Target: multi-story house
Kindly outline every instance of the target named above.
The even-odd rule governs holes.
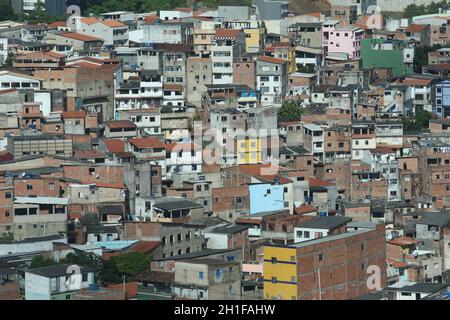
[[[241,296],[241,287],[240,264],[236,261],[227,261],[216,259],[197,259],[199,260],[176,261],[174,265],[175,271],[175,281],[173,287],[174,294],[179,297],[200,300],[207,300],[211,299],[218,300],[238,300]]]
[[[403,76],[413,74],[414,50],[414,46],[406,41],[395,41],[384,39],[365,39],[361,41],[361,52],[362,68],[366,70],[376,68],[386,68],[391,70],[393,76]]]
[[[331,21],[327,22],[324,22],[322,26],[322,37],[324,52],[325,56],[342,55],[347,59],[361,58],[361,42],[364,37],[364,30],[359,29],[358,27],[350,26],[339,26],[339,21]]]
[[[259,56],[256,64],[257,88],[261,93],[261,105],[271,105],[280,106],[282,103],[287,91],[288,65],[287,60],[263,56]]]
[[[211,50],[211,56],[213,80],[212,84],[233,84],[233,63],[235,59],[239,59],[245,51],[245,35],[242,31],[234,29],[217,29],[214,35]]]
[[[314,124],[303,124],[303,143],[305,147],[313,154],[315,164],[316,163],[322,163],[324,160],[325,143],[324,130],[321,126]]]
[[[162,43],[160,44],[156,44],[154,48],[162,51],[163,80],[163,84],[175,84],[183,86],[186,86],[186,62],[192,48],[191,44],[172,44]]]
[[[188,103],[196,105],[196,106],[201,108],[202,94],[207,91],[207,85],[212,85],[212,69],[211,58],[189,57],[187,60],[186,71],[187,69],[186,90],[186,100]]]
[[[205,19],[207,20],[202,19],[197,22],[194,27],[193,43],[194,47],[194,52],[201,57],[209,57],[211,54],[211,49],[216,30],[222,28],[222,22],[220,18],[215,19]]]
[[[165,145],[166,151],[166,161],[165,161],[167,172],[167,177],[170,178],[173,173],[200,173],[202,168],[202,155],[201,148],[197,145],[193,143],[173,143]]]
[[[0,66],[2,66],[7,60],[9,54],[8,53],[8,38],[7,38],[0,36]]]
[[[435,100],[433,106],[433,112],[440,117],[449,118],[450,116],[450,80],[443,80],[440,82],[435,84],[434,88],[435,90]]]
[[[149,16],[144,19],[143,32],[143,43],[162,43],[179,44],[192,43],[193,37],[193,24],[190,22],[184,22],[177,20],[169,21],[171,20],[166,21],[155,16]]]
[[[95,271],[88,268],[80,267],[75,265],[59,264],[58,265],[36,268],[25,272],[25,300],[76,300],[76,294],[81,290],[96,284],[95,279]]]
[[[323,44],[322,41],[322,22],[300,22],[292,24],[288,28],[288,34],[292,37],[295,44],[298,45],[313,48],[321,48]]]
[[[370,121],[366,121],[360,120],[362,121],[352,121],[352,134],[351,138],[352,143],[351,147],[352,153],[352,160],[361,160],[363,156],[363,150],[376,149],[376,136],[375,123]]]
[[[76,18],[75,31],[78,33],[102,39],[104,42],[104,46],[110,47],[123,46],[127,45],[129,40],[128,35],[129,31],[129,27],[125,24],[121,22],[114,20],[103,20],[93,17],[89,18]]]
[[[175,256],[184,254],[197,252],[203,249],[205,240],[203,230],[205,226],[199,225],[195,225],[187,223],[146,222],[126,222],[124,225],[124,239],[138,239],[144,241],[157,241],[161,242],[161,257],[156,257],[159,258],[173,257]],[[188,210],[189,206],[185,203],[190,203],[190,201],[184,199],[178,204],[182,210]]]
[[[385,269],[386,258],[385,247],[385,229],[383,224],[368,223],[366,228],[361,228],[356,231],[351,231],[286,246],[264,246],[264,299],[302,300],[341,299],[349,299],[375,290],[367,287],[368,270],[369,266],[376,266],[381,272],[380,286],[384,287],[386,282]],[[338,264],[337,257],[343,257]],[[351,285],[352,290],[345,290]],[[335,276],[337,271],[341,276]],[[349,251],[350,247],[355,249]]]
[[[151,108],[140,109],[124,110],[119,112],[119,120],[129,120],[134,123],[142,136],[148,135],[151,136],[161,136],[161,118],[160,113],[158,109],[153,107],[149,107]]]
[[[409,77],[401,78],[395,82],[396,85],[401,86],[409,86],[412,88],[412,92],[414,108],[415,112],[424,110],[427,111],[432,112],[433,91],[432,89],[433,81],[433,77],[423,76],[417,76],[413,77],[411,76]]]
[[[449,146],[448,142],[442,141],[438,139],[434,139],[434,140],[414,142],[412,146],[412,154],[419,157],[418,170],[420,177],[420,183],[417,187],[419,187],[418,194],[431,202],[433,209],[442,209],[450,206],[450,188],[448,184],[450,165]]]

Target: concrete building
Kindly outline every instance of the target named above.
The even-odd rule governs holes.
[[[213,80],[212,84],[233,84],[233,63],[235,59],[239,59],[245,51],[245,35],[242,31],[234,29],[217,29],[214,36],[211,49],[211,56]]]
[[[25,272],[25,300],[74,300],[77,292],[90,286],[95,284],[94,278],[95,274],[93,270],[82,267],[66,265],[57,265],[32,269]],[[74,273],[77,269],[80,273]]]
[[[262,20],[280,20],[287,17],[289,1],[265,0],[253,0],[252,3],[256,8],[256,13],[258,17]]]
[[[201,300],[239,300],[241,296],[240,266],[238,262],[235,262],[212,259],[192,259],[187,261],[176,261],[174,265],[175,267],[175,279],[173,291],[176,296],[186,298]]]
[[[385,268],[385,229],[383,224],[373,224],[368,228],[355,231],[350,231],[330,236],[286,246],[264,246],[264,299],[301,300],[315,300],[326,299],[345,300],[374,291],[367,288],[368,266],[378,266],[380,273],[380,284],[382,289],[386,284]]]
[[[342,26],[338,25],[338,21],[323,22],[322,29],[322,37],[324,52],[325,56],[337,56],[342,55],[346,59],[356,59],[361,57],[361,42],[364,37],[364,31],[358,27],[350,26]]]
[[[261,105],[270,105],[281,106],[282,103],[287,91],[288,65],[286,60],[264,56],[258,58],[256,65],[257,85],[257,89],[261,91]]]
[[[433,112],[440,117],[450,118],[450,80],[444,80],[434,85],[435,91],[435,102],[433,105]]]
[[[394,76],[401,76],[413,74],[414,49],[412,46],[404,42],[398,42],[380,39],[365,39],[361,41],[361,57],[363,69],[380,68],[386,68],[391,69]]]
[[[51,155],[60,156],[68,158],[72,156],[72,140],[60,135],[45,135],[32,135],[12,136],[8,137],[8,143],[7,150],[13,155],[14,159],[20,159],[32,156],[41,155]]]
[[[207,91],[207,85],[212,85],[212,64],[210,58],[188,57],[186,64],[187,75],[186,84],[187,85],[186,92],[186,99],[188,103],[196,105],[197,107],[201,107],[201,102],[203,93]]]
[[[51,16],[62,16],[66,14],[67,8],[66,0],[15,0],[17,1],[12,1],[12,5],[13,9],[16,14],[28,14],[32,11],[36,9],[39,1],[43,4],[43,9]]]
[[[129,27],[121,22],[114,20],[103,20],[96,18],[82,18],[84,17],[76,19],[75,32],[86,35],[99,38],[103,40],[105,46],[111,47],[122,46],[127,45],[129,40],[128,37]]]

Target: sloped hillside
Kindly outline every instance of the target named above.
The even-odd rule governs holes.
[[[292,12],[296,12],[299,14],[304,14],[321,11],[329,11],[331,6],[328,0],[290,0],[289,9]]]

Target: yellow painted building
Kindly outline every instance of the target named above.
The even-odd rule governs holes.
[[[242,139],[237,139],[236,143],[237,147],[236,149],[237,159],[237,164],[254,164],[261,163],[261,140],[258,138],[244,138]]]
[[[243,29],[243,31],[246,35],[246,52],[258,52],[260,49],[264,32],[264,28],[250,28],[248,29]]]
[[[264,300],[271,300],[275,299],[280,300],[296,300],[298,296],[297,271],[297,259],[296,248],[285,247],[265,246],[264,251]]]

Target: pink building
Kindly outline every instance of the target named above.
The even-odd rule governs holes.
[[[356,59],[360,57],[360,47],[361,41],[364,37],[364,30],[353,26],[339,26],[339,21],[329,21],[322,24],[322,31],[324,52],[326,56],[332,56],[347,55],[343,58],[350,59]]]

